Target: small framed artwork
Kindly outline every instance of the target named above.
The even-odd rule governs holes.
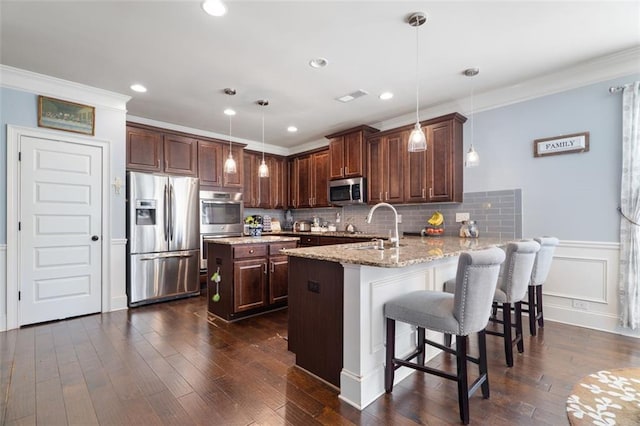
[[[571,153],[585,152],[589,151],[589,132],[579,133],[554,137],[534,140],[533,149],[534,147],[534,157],[538,157]]]
[[[38,96],[38,126],[90,135],[94,135],[95,123],[95,107],[75,103],[43,96]]]

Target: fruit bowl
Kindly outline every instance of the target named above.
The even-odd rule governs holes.
[[[432,237],[437,236],[441,236],[443,235],[445,230],[444,226],[426,226],[421,232],[421,236],[427,236]]]

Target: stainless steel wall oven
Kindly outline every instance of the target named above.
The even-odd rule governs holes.
[[[200,232],[201,236],[200,240],[201,250],[200,268],[205,270],[206,266],[207,253],[206,246],[203,242],[206,238],[232,237],[241,236],[243,231],[243,206],[242,193],[238,192],[228,192],[210,191],[200,190]]]

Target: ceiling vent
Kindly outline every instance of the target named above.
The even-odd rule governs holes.
[[[335,100],[345,103],[349,102],[361,97],[368,95],[368,92],[365,91],[360,89],[356,91],[338,98]]]

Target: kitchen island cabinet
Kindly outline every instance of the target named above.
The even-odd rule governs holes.
[[[296,354],[296,365],[340,388],[340,398],[359,409],[363,409],[384,393],[384,322],[383,305],[390,299],[415,290],[442,290],[443,282],[456,276],[458,254],[463,251],[502,245],[508,242],[498,239],[462,239],[455,237],[404,237],[399,248],[373,249],[371,242],[328,246],[311,247],[283,250],[289,257],[289,349]],[[415,329],[405,324],[398,324],[396,331],[396,354],[407,354],[415,349]],[[399,382],[415,371],[404,367],[397,370],[395,381]],[[437,333],[428,330],[427,338],[438,341],[443,338]],[[439,352],[428,346],[425,359],[430,359]],[[338,319],[338,324],[333,323],[329,316]]]
[[[205,240],[207,246],[208,308],[209,312],[227,321],[232,321],[251,315],[287,306],[288,292],[288,257],[280,252],[283,249],[297,247],[298,237],[274,236],[260,237],[216,238]],[[218,270],[222,281],[217,285],[211,279],[212,275]],[[213,296],[219,294],[219,300],[214,301]]]

